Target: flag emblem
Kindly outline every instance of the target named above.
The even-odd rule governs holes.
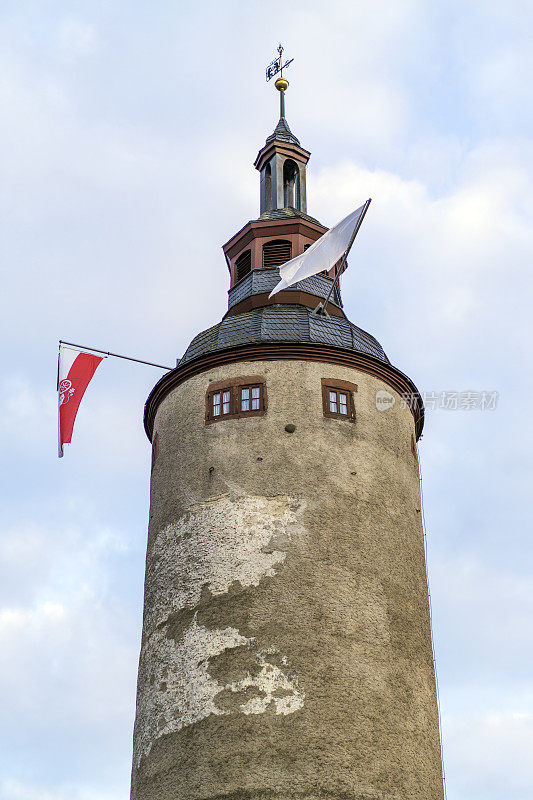
[[[59,387],[59,406],[61,406],[69,401],[72,396],[75,392],[75,390],[72,386],[72,381],[65,379],[60,382]]]

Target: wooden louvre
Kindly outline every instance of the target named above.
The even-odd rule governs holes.
[[[251,250],[247,250],[239,256],[236,260],[235,265],[235,282],[239,281],[248,274],[251,270]]]
[[[263,268],[273,268],[278,267],[287,261],[291,259],[292,249],[291,241],[286,240],[275,240],[265,244],[263,247]]]

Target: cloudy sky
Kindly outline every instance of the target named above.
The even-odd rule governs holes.
[[[0,90],[5,115],[0,133],[2,226],[2,375],[0,381],[2,445],[0,576],[0,800],[127,800],[141,615],[150,453],[141,423],[144,400],[161,371],[111,359],[101,365],[81,407],[73,444],[62,461],[56,459],[56,341],[61,338],[172,365],[197,332],[215,323],[225,311],[228,276],[220,245],[258,212],[258,177],[252,161],[276,123],[277,94],[263,74],[281,38],[293,60],[286,110],[292,129],[313,155],[308,170],[309,212],[330,226],[370,195],[373,200],[342,286],[349,318],[378,337],[390,358],[434,401],[420,446],[448,800],[529,800],[533,794],[533,548],[529,534],[532,435],[530,354],[532,293],[532,48],[533,5],[527,0],[377,0],[214,1],[5,0],[1,5]],[[494,410],[439,409],[442,396],[452,392],[499,392]]]

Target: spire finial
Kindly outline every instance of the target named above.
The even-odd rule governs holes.
[[[293,59],[291,59],[283,63],[282,57],[284,48],[280,43],[277,49],[279,56],[271,62],[266,69],[266,78],[267,82],[279,72],[281,76],[276,80],[275,85],[276,89],[280,92],[280,119],[285,119],[285,103],[284,94],[290,83],[283,77],[283,69],[287,68],[292,63]]]

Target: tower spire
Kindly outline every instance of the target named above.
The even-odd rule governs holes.
[[[278,56],[266,68],[266,81],[279,74],[275,86],[280,95],[280,118],[273,133],[267,137],[265,145],[260,151],[254,164],[261,174],[260,213],[283,210],[289,208],[305,214],[307,212],[306,203],[305,169],[310,153],[302,148],[297,137],[292,133],[285,117],[285,92],[290,84],[283,75],[283,71],[292,63],[293,59],[283,61],[283,47],[280,43],[278,47]]]

